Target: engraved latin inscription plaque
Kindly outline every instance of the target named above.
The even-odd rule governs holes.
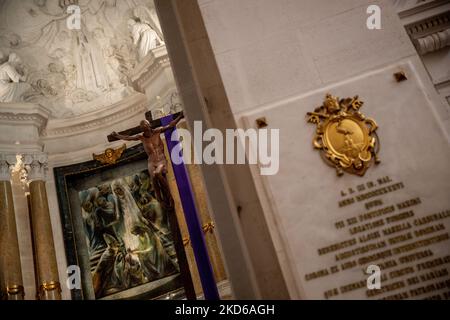
[[[441,126],[438,107],[429,100],[412,63],[406,62],[399,65],[387,67],[330,87],[310,95],[291,99],[278,105],[270,106],[244,117],[248,128],[257,118],[265,117],[270,128],[280,128],[280,169],[278,174],[261,178],[261,197],[269,195],[271,207],[268,212],[276,223],[271,224],[271,230],[278,235],[288,268],[287,274],[291,276],[301,297],[308,299],[448,299],[450,295],[450,155],[449,142]],[[351,97],[357,95],[364,101],[364,115],[376,120],[380,149],[378,154],[381,163],[372,166],[361,176],[350,174],[339,176],[325,164],[311,143],[316,129],[303,117],[321,103],[328,92],[338,97]],[[381,289],[368,289],[366,269],[373,264],[380,268]],[[408,76],[408,81],[396,82],[392,75],[401,68]]]

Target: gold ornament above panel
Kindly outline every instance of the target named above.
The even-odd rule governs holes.
[[[337,175],[340,176],[345,172],[358,175],[363,176],[372,163],[378,164],[380,161],[377,155],[379,150],[379,141],[376,131],[378,127],[374,120],[366,117],[359,111],[363,105],[363,101],[359,100],[358,96],[343,99],[327,94],[322,105],[317,108],[312,112],[307,112],[307,121],[317,125],[316,132],[313,141],[314,148],[319,149],[322,156],[326,163],[336,168]]]
[[[108,148],[101,154],[93,154],[93,159],[103,164],[115,164],[121,157],[123,153],[126,149],[126,144],[123,144],[120,148],[116,149]]]

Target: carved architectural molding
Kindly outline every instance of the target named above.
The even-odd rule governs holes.
[[[447,46],[450,46],[450,28],[449,28],[441,32],[437,32],[427,36],[417,39],[417,43],[416,47],[419,53],[422,55],[442,49]]]
[[[443,112],[450,112],[450,103],[448,98],[450,94],[450,76],[448,73],[448,66],[450,62],[450,56],[448,55],[450,43],[450,2],[447,0],[393,0],[393,4],[400,18],[400,20],[408,34],[422,61],[437,92],[447,104],[447,109]]]
[[[148,96],[150,103],[149,109],[152,113],[153,118],[156,119],[168,114],[178,112],[182,110],[182,105],[175,83],[167,50],[165,46],[160,46],[149,53],[147,57],[136,66],[133,72],[132,79],[135,90],[144,93]]]
[[[41,131],[45,126],[48,120],[44,118],[39,115],[35,114],[24,114],[20,113],[16,114],[12,113],[8,113],[0,112],[0,121],[17,122],[30,122],[34,123],[39,127],[39,131]]]
[[[44,129],[41,136],[45,138],[52,138],[76,135],[94,130],[97,130],[115,123],[122,121],[138,114],[142,114],[148,111],[148,102],[146,98],[143,94],[135,93],[112,106],[108,109],[95,112],[89,115],[85,115],[70,119],[51,119],[45,131]]]
[[[11,172],[16,164],[17,162],[17,158],[16,154],[8,153],[0,153],[0,181],[9,181],[11,178]]]
[[[448,4],[448,0],[393,0],[393,4],[396,9],[398,13],[400,18],[403,19],[414,15],[419,14],[425,11],[430,10],[443,5]]]
[[[50,111],[46,108],[38,104],[22,103],[0,103],[0,152],[5,152],[16,153],[41,151],[43,147],[40,136],[48,123],[48,119],[50,115]]]
[[[23,162],[28,174],[28,181],[40,180],[45,181],[46,179],[48,168],[48,155],[45,153],[32,153],[23,155]]]
[[[170,61],[168,56],[164,57],[162,57],[157,59],[150,67],[143,77],[139,78],[140,79],[136,82],[138,83],[138,87],[141,87],[141,85],[152,80],[154,76],[158,74],[158,72],[162,71],[166,68],[170,67]]]
[[[415,21],[406,25],[405,27],[408,33],[412,40],[416,40],[417,39],[446,29],[450,27],[450,11],[446,11],[439,14]]]
[[[153,80],[156,76],[158,74],[166,69],[170,69],[170,61],[168,55],[167,50],[165,46],[160,46],[153,50],[135,67],[131,77],[135,89],[140,92],[145,92],[145,88],[149,82]]]
[[[157,119],[165,116],[170,114],[174,114],[183,110],[183,106],[178,91],[174,89],[168,92],[165,96],[158,97],[155,105],[151,109],[153,119]]]
[[[38,104],[22,103],[0,103],[0,125],[32,125],[38,128],[39,134],[43,131],[46,126],[50,115],[50,111],[46,108]]]

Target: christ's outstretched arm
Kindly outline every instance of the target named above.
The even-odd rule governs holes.
[[[141,136],[140,134],[131,136],[123,135],[116,133],[118,132],[113,132],[111,135],[116,138],[121,140],[130,141],[136,141],[141,140]]]
[[[175,127],[177,124],[184,116],[183,112],[181,112],[177,118],[173,120],[167,125],[159,128],[154,131],[157,131],[158,133],[162,133],[171,128]]]

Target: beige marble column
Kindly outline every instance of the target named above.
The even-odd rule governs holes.
[[[24,160],[28,173],[30,196],[31,222],[33,238],[36,267],[37,289],[37,297],[41,300],[61,300],[61,290],[58,273],[56,256],[49,210],[45,181],[47,166],[47,155],[40,153],[39,154],[24,155]]]
[[[16,162],[16,156],[13,154],[0,154],[0,254],[0,279],[1,297],[8,300],[24,300],[24,291],[19,249],[12,190],[10,179],[10,171]]]

